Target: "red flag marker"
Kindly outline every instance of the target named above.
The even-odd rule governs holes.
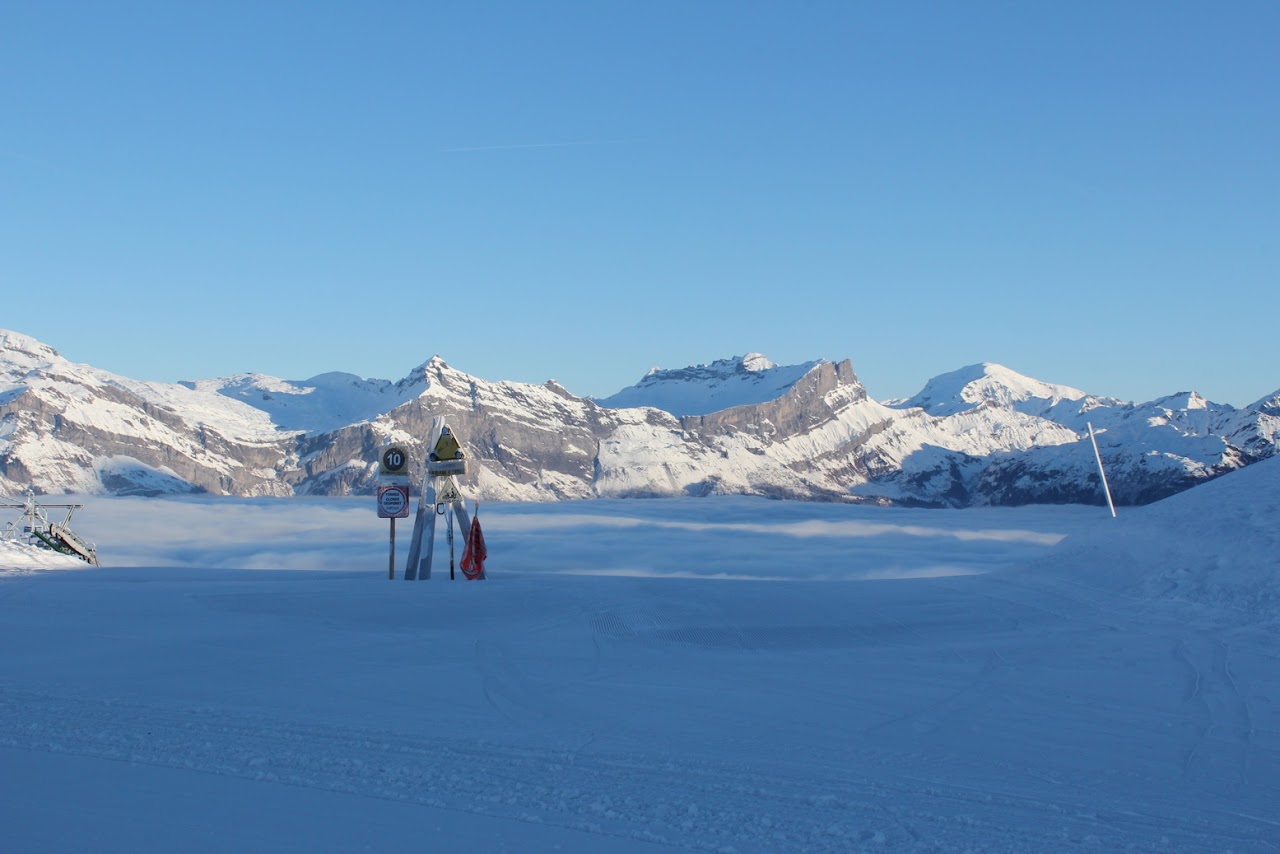
[[[468,580],[485,579],[484,562],[487,557],[487,550],[478,517],[478,501],[467,538],[461,562],[461,568],[464,575]]]

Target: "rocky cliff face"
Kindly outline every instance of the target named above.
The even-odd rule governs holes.
[[[304,473],[297,486],[299,492],[330,494],[369,491],[375,474],[370,464],[382,442],[391,439],[405,445],[420,467],[426,456],[425,442],[434,416],[444,416],[466,445],[474,484],[482,498],[509,500],[540,500],[591,497],[599,444],[622,423],[639,420],[643,424],[648,415],[619,415],[574,396],[552,382],[545,385],[482,381],[455,370],[436,357],[417,370],[412,380],[420,395],[371,420],[300,439],[299,453]]]
[[[848,360],[780,369],[760,357],[650,375],[642,382],[646,396],[670,397],[663,382],[678,383],[680,399],[691,407],[682,418],[655,407],[608,408],[558,386],[480,380],[433,358],[396,383],[331,373],[299,384],[256,375],[172,385],[139,382],[66,361],[49,347],[15,333],[0,333],[0,494],[15,495],[29,484],[42,492],[153,494],[197,491],[233,495],[364,494],[374,489],[378,447],[391,439],[408,447],[420,472],[431,420],[443,415],[463,439],[471,462],[465,491],[480,499],[521,501],[680,495],[747,494],[812,500],[891,501],[943,506],[1103,501],[1087,425],[1095,428],[1116,501],[1142,504],[1276,453],[1280,418],[1262,405],[1237,411],[1186,392],[1139,406],[1033,380],[996,365],[976,365],[938,377],[916,398],[887,405],[870,399]],[[699,376],[723,399],[727,381],[735,398],[787,377],[768,399],[717,409],[692,404]]]

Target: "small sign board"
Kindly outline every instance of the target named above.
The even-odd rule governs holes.
[[[427,470],[429,475],[433,477],[440,477],[454,475],[465,475],[467,471],[467,461],[464,459],[452,459],[448,460],[431,461],[427,463]]]
[[[380,475],[403,475],[407,474],[409,458],[404,448],[398,445],[392,444],[382,449],[379,458]]]
[[[377,490],[377,509],[379,518],[405,518],[410,515],[409,486],[400,484],[379,486]]]
[[[447,478],[443,482],[436,496],[436,503],[439,505],[457,502],[462,500],[461,494],[455,481],[451,478]]]

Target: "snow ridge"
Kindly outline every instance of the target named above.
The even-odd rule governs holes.
[[[186,381],[179,384],[197,391],[215,393],[243,403],[267,414],[279,429],[313,433],[328,432],[349,424],[372,419],[416,397],[421,388],[416,383],[395,383],[379,379],[366,379],[354,374],[339,372],[330,372],[299,381],[286,380],[262,374],[244,374],[208,380]]]
[[[652,368],[637,384],[596,402],[606,408],[654,407],[678,416],[701,415],[737,406],[758,404],[777,399],[792,387],[822,360],[787,366],[777,366],[761,353],[749,353],[743,356],[677,369]]]
[[[1248,408],[1271,415],[1280,416],[1280,388],[1274,392],[1265,396],[1252,404]]]

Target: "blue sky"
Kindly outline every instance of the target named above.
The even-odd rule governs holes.
[[[255,371],[297,380],[333,369],[395,380],[437,352],[457,368],[491,380],[559,381],[576,394],[610,395],[655,366],[679,367],[758,350],[781,364],[849,358],[873,397],[909,396],[934,375],[979,361],[994,361],[1038,378],[1137,401],[1188,389],[1240,406],[1280,387],[1280,50],[1280,3],[452,2],[50,2],[0,9],[0,326],[38,337],[72,359],[138,378],[171,381]]]

